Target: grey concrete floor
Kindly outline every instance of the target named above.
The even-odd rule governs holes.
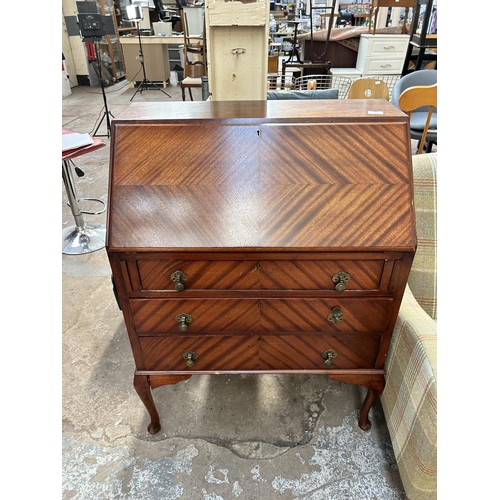
[[[246,500],[296,499],[325,500],[380,500],[403,499],[404,494],[380,402],[376,403],[371,412],[372,430],[365,432],[357,426],[357,417],[366,389],[331,381],[325,376],[297,375],[195,376],[184,382],[153,390],[163,428],[156,436],[147,433],[148,416],[132,385],[134,365],[122,314],[115,303],[106,253],[104,249],[83,255],[62,255],[62,497],[66,500],[120,499],[143,500],[155,499]],[[76,87],[62,102],[62,129],[92,133],[103,114],[104,102],[100,87]],[[109,141],[105,136],[106,148],[77,158],[74,162],[86,175],[74,178],[79,196],[107,200]],[[109,112],[117,119],[130,105],[134,90],[124,81],[105,89]],[[167,86],[171,99],[156,89],[136,94],[132,103],[137,107],[144,103],[181,101],[180,87]],[[62,229],[74,223],[62,185]],[[104,214],[84,216],[86,221],[106,223]],[[88,211],[97,211],[99,204],[81,202]],[[107,134],[105,119],[97,134]],[[194,99],[201,99],[201,91],[194,89]]]

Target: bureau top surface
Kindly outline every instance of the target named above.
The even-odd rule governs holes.
[[[236,122],[243,120],[247,122],[252,119],[271,121],[276,120],[322,120],[326,119],[339,120],[369,119],[372,115],[382,119],[405,119],[407,115],[385,100],[372,99],[360,100],[342,100],[337,100],[307,100],[306,104],[300,100],[296,101],[292,100],[285,103],[278,101],[199,101],[132,103],[119,115],[119,119],[112,120],[114,124],[138,120],[215,120],[220,119],[225,121],[232,120]]]
[[[378,100],[312,101],[271,101],[169,103],[147,116],[130,113],[112,122],[107,235],[108,251],[175,251],[182,250],[211,251],[338,250],[413,251],[416,245],[408,117],[387,102]]]

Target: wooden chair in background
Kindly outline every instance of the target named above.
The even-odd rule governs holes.
[[[399,102],[401,94],[408,88],[419,86],[430,86],[436,84],[438,79],[438,70],[417,70],[401,77],[395,84],[392,90],[390,102],[398,108],[401,109]],[[411,138],[419,142],[417,149],[419,149],[423,131],[428,117],[428,106],[424,106],[412,111],[410,122],[410,130]],[[426,153],[432,152],[433,145],[437,143],[437,107],[433,112],[426,136]]]
[[[188,89],[191,100],[193,100],[191,88],[202,88],[202,77],[207,75],[206,45],[205,26],[203,29],[203,35],[190,36],[187,16],[184,10],[182,12],[182,18],[184,41],[184,52],[183,69],[184,67],[183,79],[180,84],[181,88],[183,102],[185,99],[185,89]]]
[[[380,7],[384,7],[405,8],[404,19],[402,25],[402,34],[406,33],[408,16],[409,12],[409,8],[412,8],[412,15],[415,16],[416,4],[416,0],[372,0],[369,17],[370,21],[373,20],[373,24],[370,22],[368,23],[369,27],[369,33],[372,32],[375,34],[377,28],[378,20],[378,16]],[[393,20],[394,25],[396,25],[396,20]],[[386,26],[385,21],[382,25]]]
[[[436,84],[425,86],[416,86],[408,88],[402,92],[399,98],[399,105],[400,109],[408,114],[410,118],[413,111],[424,106],[429,107],[425,126],[420,139],[420,142],[417,154],[421,154],[424,146],[434,110],[437,108],[437,82]]]
[[[347,97],[349,99],[384,99],[389,100],[389,89],[387,83],[381,79],[371,78],[362,78],[355,80],[351,85]]]

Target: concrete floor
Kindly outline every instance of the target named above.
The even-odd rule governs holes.
[[[102,249],[85,255],[62,255],[62,398],[63,498],[67,500],[120,499],[143,500],[155,499],[246,500],[296,499],[325,500],[389,500],[405,498],[380,402],[376,403],[371,412],[372,429],[366,433],[357,426],[357,417],[366,389],[330,381],[324,376],[297,375],[225,376],[195,376],[184,382],[153,390],[163,428],[156,436],[147,433],[148,416],[132,385],[134,364],[122,315],[115,302],[106,252]],[[62,129],[93,133],[103,113],[104,100],[100,88],[76,87],[62,102]],[[109,141],[105,136],[107,147],[76,159],[75,163],[86,175],[74,178],[79,196],[107,200]],[[115,119],[126,110],[135,91],[124,81],[106,89],[108,108]],[[180,101],[180,87],[165,88],[172,98],[155,89],[135,95],[133,102],[137,108],[142,103]],[[62,185],[62,229],[74,223]],[[106,223],[104,214],[84,216],[86,221]],[[88,211],[100,209],[96,203],[82,203]],[[107,135],[105,119],[97,134]],[[196,89],[193,96],[199,100],[202,92]]]

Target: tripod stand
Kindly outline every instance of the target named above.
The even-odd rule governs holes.
[[[94,133],[94,137],[105,137],[109,138],[111,129],[110,120],[110,116],[114,118],[114,115],[108,110],[107,101],[102,74],[102,70],[101,63],[99,56],[98,39],[94,39],[93,41],[96,54],[97,64],[97,69],[94,67],[100,82],[103,97],[105,112],[98,124],[96,128]],[[102,123],[106,117],[107,130],[107,134],[103,135],[96,135]]]
[[[142,69],[143,75],[143,79],[130,100],[131,102],[139,91],[142,94],[143,89],[149,89],[149,85],[159,90],[169,97],[172,97],[157,85],[156,85],[148,79],[147,79],[145,66],[144,61],[144,57],[142,48],[142,44],[140,32],[140,22],[141,21],[137,20],[137,27],[139,42],[139,59]]]

